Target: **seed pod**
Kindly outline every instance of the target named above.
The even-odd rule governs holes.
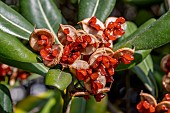
[[[103,43],[107,43],[106,42],[103,37],[103,32],[105,28],[104,24],[99,20],[95,17],[91,17],[93,18],[87,18],[77,23],[80,24],[81,24],[84,31],[89,34],[94,34],[92,35],[96,36],[97,39]]]
[[[64,45],[64,46],[71,42],[75,42],[76,36],[77,38],[76,31],[76,30],[73,26],[69,25],[64,25],[60,24],[60,27],[57,34],[58,38],[62,45]]]
[[[54,44],[55,41],[54,36],[48,29],[42,28],[44,29],[34,29],[34,30],[30,36],[30,38],[29,42],[31,47],[36,51],[40,51],[40,50],[45,48],[47,46],[52,46],[50,45]]]
[[[40,54],[43,60],[43,62],[46,66],[51,67],[52,67],[59,63],[63,52],[63,48],[62,45],[57,44],[53,44],[55,45],[45,47],[45,48],[40,51]]]
[[[113,58],[119,59],[118,60],[119,62],[123,62],[125,64],[130,64],[133,59],[134,61],[134,56],[133,55],[134,53],[134,49],[126,48],[122,48],[114,52]]]
[[[154,106],[152,107],[156,107],[157,105],[157,103],[154,97],[151,95],[150,94],[141,92],[140,94],[141,100],[141,101],[145,101],[145,100],[150,104]]]
[[[163,76],[162,80],[162,84],[167,91],[170,92],[170,71],[168,74]]]
[[[105,29],[104,33],[106,37],[110,40],[114,40],[113,41],[122,36],[125,32],[126,26],[125,19],[122,17],[117,18],[115,17],[110,17],[106,19],[105,24],[106,29]]]
[[[170,101],[163,101],[159,103],[158,103],[156,107],[156,113],[169,113],[170,111]]]
[[[106,83],[106,77],[101,75],[99,72],[98,75],[99,75],[95,81],[92,81],[89,76],[84,82],[84,86],[89,93],[93,94],[97,94],[101,93],[101,89],[102,89],[105,87]],[[95,87],[94,85],[95,83]]]
[[[97,51],[95,50],[99,47],[99,43],[100,43],[94,35],[90,34],[83,34],[78,38],[80,38],[84,41],[80,44],[82,44],[86,43],[87,44],[85,48],[84,46],[80,51],[81,51],[81,54],[85,55],[89,55],[93,53],[95,51]]]
[[[165,56],[164,56],[161,61],[160,65],[163,71],[166,73],[170,72],[170,54],[169,54]]]
[[[93,65],[98,57],[104,55],[112,57],[114,54],[114,53],[110,48],[102,47],[103,48],[99,48],[90,56],[89,61],[89,65],[92,66],[93,66]]]
[[[85,61],[81,60],[77,60],[71,65],[69,65],[70,72],[74,75],[76,76],[76,70],[85,69],[85,70],[89,68],[89,64]]]

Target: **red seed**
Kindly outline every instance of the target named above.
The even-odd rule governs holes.
[[[66,34],[69,34],[70,32],[68,28],[66,28],[62,31]]]
[[[42,58],[46,57],[48,54],[48,52],[43,49],[41,51],[40,49],[40,54]]]
[[[83,40],[89,43],[92,41],[91,37],[87,35],[83,36],[82,35]]]
[[[97,21],[97,19],[94,15],[88,22],[88,24],[95,24]]]
[[[100,57],[97,57],[96,61],[98,62],[102,61],[103,57],[102,56],[98,56]]]
[[[65,55],[63,55],[61,59],[63,60],[61,61],[67,61],[68,57]]]
[[[59,53],[57,49],[55,49],[52,51],[52,55],[56,57],[57,57]]]
[[[83,39],[79,37],[77,37],[75,41],[75,42],[79,43],[83,42]]]
[[[102,101],[100,100],[106,96],[102,93],[101,93],[99,94],[98,94],[94,96],[96,101],[98,102]]]
[[[122,56],[121,61],[125,64],[130,64],[131,62],[131,61],[126,59],[123,57]]]
[[[69,46],[66,45],[64,49],[64,55],[69,55],[70,54],[70,50]]]
[[[86,70],[88,74],[92,74],[92,69],[88,69]]]
[[[120,29],[121,27],[120,23],[114,22],[114,28]]]
[[[48,37],[44,35],[41,35],[41,39],[39,41],[38,39],[38,44],[41,45],[48,45],[49,41],[48,43]]]
[[[114,32],[115,35],[120,35],[121,36],[126,32],[122,29],[115,29]]]
[[[150,105],[147,101],[144,101],[143,104],[144,108],[147,109],[151,106]]]
[[[107,56],[103,56],[102,62],[106,68],[109,68],[110,67],[110,63],[108,57]]]
[[[113,29],[114,27],[114,22],[109,22],[108,26],[106,27],[109,29]]]
[[[104,32],[105,35],[108,36],[110,35],[111,31],[109,29],[105,29]]]
[[[141,101],[137,104],[136,108],[139,110],[143,107],[143,101]]]
[[[117,39],[116,36],[112,35],[110,35],[108,36],[109,40],[112,40],[113,41]]]
[[[102,83],[98,82],[96,82],[98,89],[102,89],[103,87]]]
[[[130,61],[134,60],[134,56],[130,54],[126,53],[125,53],[121,56]]]
[[[76,70],[84,76],[88,75],[87,74],[86,70],[84,69],[79,69],[81,70]]]
[[[110,47],[111,43],[109,42],[107,43],[105,43],[105,47]]]
[[[116,63],[117,64],[118,61],[116,61],[118,60],[110,57],[109,59],[110,61],[110,63],[113,67]]]
[[[155,111],[155,107],[152,106],[154,105],[150,105],[149,111],[152,113],[156,112]]]
[[[67,41],[72,42],[73,42],[72,36],[71,38],[68,34],[67,36]]]
[[[120,16],[117,20],[116,18],[116,22],[121,23],[121,24],[125,23],[125,18],[121,17]]]
[[[71,64],[75,61],[74,60],[73,58],[68,58],[68,63]]]
[[[114,68],[110,67],[112,68],[108,68],[107,70],[110,76],[113,76],[114,74]]]
[[[80,44],[83,46],[81,47],[86,48],[88,44],[87,42],[86,42]]]
[[[98,77],[99,76],[98,73],[92,73],[90,76],[92,80],[96,80]]]
[[[106,77],[106,82],[111,83],[114,81],[113,77],[108,75],[104,76]]]
[[[98,31],[101,29],[100,25],[96,24],[90,24],[90,26]]]

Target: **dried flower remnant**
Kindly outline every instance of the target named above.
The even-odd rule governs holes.
[[[162,70],[166,73],[170,72],[170,54],[169,54],[165,56],[164,56],[161,61],[161,66]]]

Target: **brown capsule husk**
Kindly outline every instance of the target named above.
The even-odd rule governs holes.
[[[166,63],[168,62],[168,59],[170,59],[170,54],[169,54],[165,56],[164,56],[161,61],[160,66],[165,73],[169,72],[170,70],[169,71],[166,67]]]
[[[81,50],[81,54],[84,55],[89,55],[93,53],[95,51],[97,51],[95,50],[99,47],[99,43],[100,43],[96,37],[94,35],[90,34],[82,34],[80,38],[83,36],[87,35],[91,37],[92,41],[90,42],[86,48]],[[93,44],[95,44],[96,42],[96,47],[93,46]]]
[[[168,112],[163,112],[162,110],[162,106],[165,106],[169,111],[170,107],[170,101],[163,101],[157,104],[155,112],[158,113],[163,113],[161,112],[166,113]]]
[[[52,44],[52,49],[57,49],[59,52],[58,57],[55,58],[51,61],[47,61],[43,59],[44,66],[45,65],[49,67],[53,67],[59,63],[63,52],[63,46],[59,44],[54,44],[53,46]]]
[[[81,25],[82,25],[83,30],[87,33],[89,34],[93,34],[99,41],[103,43],[108,43],[104,40],[103,35],[103,31],[105,28],[104,24],[99,20],[97,19],[96,25],[97,24],[100,26],[101,30],[96,30],[92,28],[88,25],[88,21],[92,18],[87,18],[83,20],[77,23]]]
[[[151,95],[150,94],[141,92],[140,95],[142,101],[146,101],[145,100],[150,104],[154,106],[152,107],[156,107],[157,105],[157,103],[154,97]]]
[[[83,69],[89,69],[89,65],[86,61],[80,60],[76,60],[73,64],[69,65],[69,68],[70,72],[74,75],[76,75],[76,70]]]
[[[170,71],[168,74],[163,76],[162,80],[162,84],[165,89],[169,92],[170,92]]]
[[[85,88],[88,92],[93,94],[92,86],[91,81],[89,76],[84,82],[84,86]],[[97,79],[98,80],[96,80],[93,82],[98,81],[103,85],[103,88],[105,88],[106,82],[106,77],[101,75],[102,74],[98,73],[99,75]],[[98,89],[97,94],[101,93],[102,91],[102,89]]]
[[[115,51],[113,57],[117,59],[119,59],[123,54],[124,53],[128,53],[132,55],[134,54],[135,49],[125,48],[120,48],[122,49],[117,49],[119,50]]]
[[[102,47],[103,48],[99,48],[90,56],[89,61],[89,65],[92,66],[95,62],[98,57],[104,55],[112,57],[114,54],[114,53],[110,48]]]
[[[45,46],[41,45],[38,44],[38,41],[41,35],[44,35],[48,37],[49,45],[49,46],[53,44],[54,44],[55,40],[54,36],[51,31],[47,30],[49,29],[41,28],[43,29],[34,29],[34,30],[31,34],[29,40],[30,46],[36,51],[40,51],[40,50],[45,48]]]
[[[59,40],[62,45],[66,45],[70,42],[67,41],[67,36],[70,36],[72,39],[74,43],[75,41],[76,37],[77,39],[76,30],[73,26],[69,25],[64,25],[60,24],[60,27],[57,34]],[[66,35],[63,31],[65,30],[63,29],[69,29],[69,34]]]

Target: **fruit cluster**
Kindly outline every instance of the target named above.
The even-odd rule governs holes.
[[[139,112],[142,113],[170,113],[170,94],[165,94],[164,99],[163,97],[162,101],[157,104],[156,100],[155,99],[152,95],[145,93],[141,92],[140,97],[141,95],[141,101],[136,105],[138,106],[136,106]]]
[[[61,24],[59,29],[57,35],[58,44],[53,44],[55,43],[54,36],[49,30],[45,29],[35,29],[33,33],[31,34],[30,39],[30,45],[34,50],[39,51],[42,58],[44,64],[49,67],[52,67],[58,64],[61,64],[63,68],[69,68],[71,73],[76,76],[79,81],[83,81],[84,87],[88,93],[85,93],[86,97],[89,94],[93,95],[97,101],[100,101],[104,96],[103,92],[108,92],[105,89],[107,83],[113,83],[113,77],[115,68],[121,63],[130,64],[133,59],[134,61],[133,53],[134,55],[134,49],[126,48],[122,48],[114,52],[112,51],[113,41],[114,41],[125,33],[125,26],[126,28],[125,19],[122,17],[117,18],[113,17],[109,17],[104,24],[95,17],[90,17],[92,18],[87,18],[83,20],[78,23],[82,26],[82,29],[76,29],[70,25],[63,25]],[[77,95],[78,97],[78,92]]]

